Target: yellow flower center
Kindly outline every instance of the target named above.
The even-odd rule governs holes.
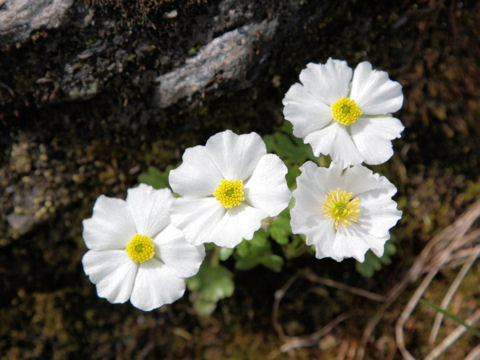
[[[228,209],[239,205],[245,200],[243,188],[243,181],[239,180],[227,180],[223,179],[220,183],[216,189],[213,194],[223,207]]]
[[[145,235],[135,234],[129,242],[125,250],[132,260],[142,263],[149,260],[153,257],[155,253],[153,241],[151,238]]]
[[[355,102],[354,100],[344,97],[338,100],[333,104],[331,106],[332,115],[335,121],[336,121],[343,125],[348,126],[356,122],[358,118],[362,113],[359,106]]]
[[[353,193],[348,193],[345,191],[341,191],[339,187],[337,190],[332,190],[327,196],[325,202],[323,202],[323,210],[326,217],[330,218],[330,223],[335,222],[335,229],[338,230],[339,224],[346,226],[350,226],[353,222],[357,223],[360,212],[359,197],[352,199]]]

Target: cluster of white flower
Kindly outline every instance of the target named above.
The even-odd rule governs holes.
[[[182,296],[185,290],[185,279],[196,274],[205,256],[203,244],[211,242],[223,247],[233,248],[244,239],[250,240],[266,218],[276,216],[288,206],[292,195],[285,180],[287,168],[277,155],[267,153],[264,141],[255,133],[239,135],[227,130],[211,137],[204,146],[199,145],[184,151],[181,165],[169,174],[170,187],[181,197],[175,198],[169,189],[158,190],[143,184],[129,190],[125,200],[100,196],[94,205],[92,217],[83,221],[83,237],[88,249],[82,260],[85,272],[96,286],[98,295],[113,303],[123,303],[129,300],[137,308],[148,311],[173,302]],[[371,249],[378,257],[383,254],[385,242],[389,239],[389,230],[402,217],[392,198],[397,189],[386,179],[359,164],[380,164],[393,155],[391,140],[400,136],[403,125],[389,114],[400,109],[403,99],[400,84],[389,80],[387,73],[373,70],[368,62],[360,63],[354,71],[343,61],[329,59],[325,65],[309,64],[300,74],[301,83],[293,84],[283,100],[285,118],[293,124],[293,133],[311,145],[316,156],[322,154],[331,155],[332,163],[329,168],[322,168],[310,161],[303,165],[293,194],[295,204],[291,211],[292,232],[306,234],[307,245],[315,245],[317,258],[330,257],[338,261],[350,256],[362,262],[367,250]]]
[[[346,62],[329,58],[326,64],[309,64],[300,74],[301,83],[296,83],[288,90],[283,101],[285,118],[293,124],[293,133],[311,145],[315,156],[322,154],[330,155],[332,162],[329,168],[320,168],[312,162],[305,163],[301,168],[302,173],[297,180],[297,188],[293,193],[295,204],[291,211],[292,232],[306,235],[307,245],[315,245],[317,258],[330,257],[338,261],[350,256],[363,263],[366,251],[370,249],[378,256],[383,256],[385,242],[389,239],[389,229],[395,225],[402,215],[391,198],[396,192],[396,188],[385,178],[359,164],[363,162],[372,165],[380,164],[388,160],[393,154],[391,140],[400,137],[404,125],[390,114],[399,110],[404,102],[400,83],[390,80],[386,72],[373,70],[369,62],[360,62],[353,72]]]

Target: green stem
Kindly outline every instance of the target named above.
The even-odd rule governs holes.
[[[221,247],[217,246],[215,246],[215,249],[210,259],[211,266],[212,265],[219,265],[219,261],[220,255]]]

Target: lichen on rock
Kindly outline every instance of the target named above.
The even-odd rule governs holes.
[[[73,4],[73,0],[38,0],[34,1],[28,0],[0,0],[0,39],[3,41],[18,41],[26,39],[32,31],[36,30],[42,27],[51,28],[56,28],[60,26],[66,12]]]
[[[191,96],[196,92],[201,91],[214,84],[213,88],[218,88],[219,83],[224,83],[232,80],[236,81],[236,90],[248,87],[251,83],[246,75],[249,68],[254,65],[259,66],[268,54],[264,52],[257,55],[253,48],[256,42],[267,42],[272,40],[279,22],[275,20],[248,24],[226,33],[214,39],[200,50],[197,55],[186,60],[185,65],[170,72],[159,76],[156,80],[159,84],[156,90],[155,103],[162,108],[168,107],[183,98]]]

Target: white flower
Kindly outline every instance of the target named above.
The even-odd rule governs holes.
[[[185,279],[197,273],[205,255],[204,246],[194,246],[186,242],[182,232],[170,224],[170,208],[175,199],[168,189],[156,190],[150,186],[142,184],[135,188],[129,189],[126,200],[111,198],[101,195],[95,202],[92,217],[83,221],[83,238],[89,250],[83,257],[82,261],[85,272],[96,286],[98,295],[113,303],[125,303],[129,298],[132,304],[145,312],[173,302],[183,296],[185,289]]]
[[[186,149],[183,155],[183,162],[177,169],[170,171],[169,182],[174,192],[181,195],[172,208],[172,222],[185,233],[186,240],[194,244],[211,242],[224,247],[234,247],[244,239],[250,240],[256,230],[260,228],[262,219],[277,215],[288,205],[291,195],[285,179],[287,168],[278,156],[266,153],[266,145],[257,133],[238,135],[228,130],[210,137],[205,146],[197,146]]]
[[[283,100],[285,118],[293,124],[293,134],[311,145],[315,156],[322,154],[331,156],[334,162],[343,162],[345,166],[359,164],[363,161],[370,165],[380,164],[388,160],[393,154],[391,140],[399,137],[404,128],[401,122],[390,115],[402,108],[403,100],[402,88],[399,83],[390,80],[386,72],[373,70],[371,64],[365,61],[358,64],[352,76],[352,70],[346,62],[329,58],[326,64],[309,63],[300,73],[300,82],[290,87]]]
[[[390,238],[389,229],[394,226],[401,217],[402,212],[397,210],[395,201],[390,198],[396,193],[396,187],[385,178],[360,165],[343,170],[341,165],[332,162],[330,168],[319,167],[312,162],[306,162],[301,168],[302,173],[297,179],[297,188],[293,193],[295,204],[291,211],[291,224],[293,233],[306,234],[306,244],[315,246],[317,258],[331,257],[339,262],[347,257],[353,257],[363,263],[365,254],[370,249],[379,257],[383,255],[385,242]]]

